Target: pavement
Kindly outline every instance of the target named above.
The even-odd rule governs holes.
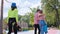
[[[49,29],[47,34],[60,34],[60,30],[52,28]],[[18,32],[18,34],[34,34],[34,30],[32,30],[28,31]],[[13,32],[12,34],[14,34]],[[7,31],[6,32],[7,34]]]

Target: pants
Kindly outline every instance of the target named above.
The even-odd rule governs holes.
[[[13,26],[14,34],[17,34],[17,28],[16,19],[14,18],[9,18],[8,24],[8,28],[9,30],[8,34],[11,34],[12,30],[12,28]],[[13,24],[14,22],[14,26]]]
[[[47,25],[44,20],[40,20],[39,23],[40,28],[41,32],[41,34],[45,34],[43,33],[47,34]]]
[[[38,34],[40,34],[40,29],[39,24],[34,24],[35,30],[35,32],[33,33],[37,34],[37,28],[38,30]]]
[[[42,27],[41,28],[41,34],[45,34],[43,33],[47,34],[47,26],[46,25]]]

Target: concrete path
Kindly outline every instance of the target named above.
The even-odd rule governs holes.
[[[51,28],[48,30],[48,34],[60,34],[60,30],[52,28]],[[30,30],[30,31],[18,32],[18,34],[34,34],[34,30]],[[12,34],[14,34],[13,32]]]

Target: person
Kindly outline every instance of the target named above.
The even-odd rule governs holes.
[[[45,13],[44,15],[42,10],[40,10],[40,13],[38,19],[39,17],[39,24],[41,32],[39,33],[44,34],[44,33],[47,34],[47,24],[45,20]]]
[[[17,34],[17,28],[18,16],[18,11],[16,5],[16,3],[12,3],[11,8],[8,12],[8,20],[7,18],[8,22],[8,30],[9,28],[8,34],[11,34],[12,30],[12,28],[13,26],[14,34]]]
[[[37,34],[37,28],[38,30],[38,34],[40,34],[40,30],[39,23],[38,16],[39,18],[38,13],[39,15],[39,11],[38,9],[34,16],[34,29],[35,29],[34,33]]]

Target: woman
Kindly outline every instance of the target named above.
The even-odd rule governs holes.
[[[12,28],[13,26],[14,34],[17,34],[17,28],[18,16],[18,11],[16,5],[16,3],[12,3],[11,8],[8,12],[8,27],[9,31],[8,34],[11,34],[12,30]]]
[[[42,11],[43,10],[40,10],[39,15],[39,20],[40,32],[41,34],[45,34],[43,33],[47,34],[47,25],[45,21],[45,16]]]

